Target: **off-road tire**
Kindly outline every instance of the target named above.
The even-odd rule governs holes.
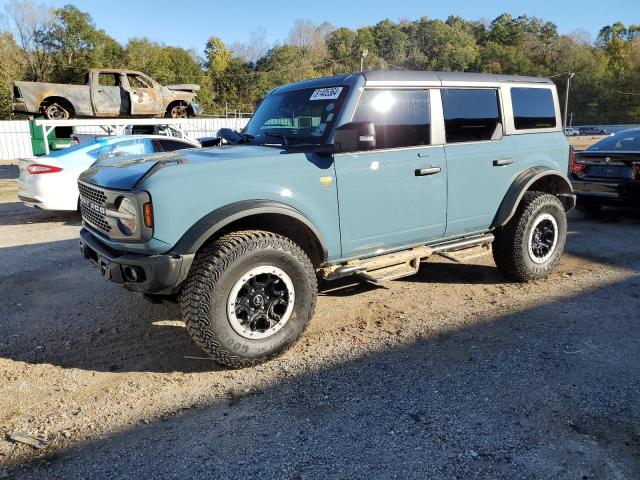
[[[587,200],[582,198],[578,198],[576,205],[576,209],[580,212],[585,215],[594,215],[600,212],[603,208],[602,204],[597,203],[592,200]]]
[[[317,280],[314,268],[307,255],[298,245],[287,238],[270,232],[254,230],[229,233],[206,245],[198,252],[179,296],[181,310],[188,332],[196,343],[211,357],[227,367],[238,368],[250,366],[270,360],[287,350],[302,335],[314,313],[317,293]],[[275,266],[283,270],[291,279],[295,289],[295,300],[292,313],[283,327],[271,336],[263,339],[251,339],[243,337],[234,330],[227,315],[227,303],[233,284],[250,269],[262,265]]]
[[[523,282],[544,278],[555,268],[562,254],[566,239],[567,226],[566,213],[562,204],[556,196],[542,192],[527,192],[523,197],[514,215],[506,225],[496,230],[493,246],[493,256],[498,269],[508,277],[516,281]],[[537,219],[544,214],[549,214],[555,219],[557,226],[557,240],[553,252],[549,258],[542,263],[537,263],[532,260],[529,251],[529,244],[531,231]]]

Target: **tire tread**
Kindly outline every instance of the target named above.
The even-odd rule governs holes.
[[[221,364],[234,368],[243,368],[267,361],[285,352],[295,342],[291,342],[279,351],[250,359],[239,357],[231,352],[215,338],[210,329],[210,316],[211,293],[215,285],[231,264],[240,257],[252,251],[267,248],[273,248],[288,252],[304,265],[313,294],[311,307],[308,318],[304,319],[304,327],[302,333],[306,329],[315,309],[317,286],[317,280],[314,268],[305,252],[295,243],[286,237],[266,231],[256,230],[248,230],[229,233],[203,246],[196,256],[193,264],[180,292],[180,302],[181,312],[188,331],[192,338],[204,351]]]

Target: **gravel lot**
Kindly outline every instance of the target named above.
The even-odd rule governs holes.
[[[77,244],[79,217],[28,210],[17,202],[13,188],[16,167],[0,166],[0,387],[0,478],[286,478],[512,478],[623,479],[640,478],[640,213],[610,210],[591,220],[571,213],[566,255],[557,271],[547,280],[526,284],[510,284],[497,272],[490,257],[462,266],[442,259],[426,262],[417,275],[378,287],[352,281],[323,287],[314,321],[302,341],[281,358],[259,367],[237,371],[226,370],[204,357],[187,335],[175,304],[154,305],[100,278],[95,268],[81,258]],[[8,436],[18,431],[53,440],[44,451],[8,441]]]

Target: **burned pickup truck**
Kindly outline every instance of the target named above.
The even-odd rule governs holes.
[[[193,100],[200,88],[197,84],[171,85],[163,86],[143,73],[135,71],[118,69],[92,69],[87,73],[85,85],[78,85],[16,81],[13,86],[13,99],[12,108],[14,112],[43,115],[46,119],[63,120],[71,118],[94,117],[154,117],[185,118],[200,114],[201,107]]]

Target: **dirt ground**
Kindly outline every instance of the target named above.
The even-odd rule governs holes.
[[[571,213],[567,250],[558,269],[546,280],[525,284],[510,283],[500,275],[489,257],[464,266],[439,258],[424,263],[417,275],[379,287],[352,281],[323,286],[313,323],[301,341],[281,358],[255,368],[230,371],[205,358],[186,333],[176,304],[155,305],[100,278],[93,265],[81,258],[78,247],[79,216],[32,211],[18,203],[9,185],[0,196],[0,478],[285,478],[503,478],[640,479],[640,213],[608,209],[594,219]],[[52,441],[43,451],[8,440],[17,431]],[[12,182],[18,169],[0,165],[0,181]]]
[[[570,143],[574,148],[577,151],[583,150],[587,148],[598,141],[606,137],[604,136],[573,136],[568,138]]]

